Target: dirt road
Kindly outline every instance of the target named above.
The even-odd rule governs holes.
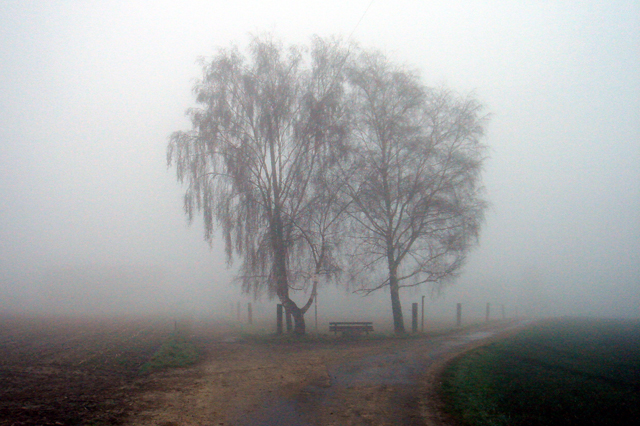
[[[219,343],[211,347],[207,360],[194,368],[167,372],[152,376],[144,386],[146,390],[131,403],[129,425],[232,425],[243,426],[266,425],[382,425],[445,424],[432,400],[434,388],[435,370],[457,354],[517,328],[520,324],[504,323],[431,338],[399,339],[322,344],[300,343],[277,344]]]

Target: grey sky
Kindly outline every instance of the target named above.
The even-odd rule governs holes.
[[[165,160],[167,137],[173,131],[190,127],[183,111],[193,105],[191,86],[200,73],[194,60],[232,42],[245,46],[248,32],[272,31],[286,42],[305,43],[312,34],[350,36],[365,45],[380,48],[397,61],[418,68],[427,84],[443,84],[462,92],[474,91],[492,114],[485,142],[491,147],[484,180],[491,205],[481,239],[460,280],[430,307],[447,313],[456,301],[480,306],[489,301],[513,306],[536,300],[538,312],[638,316],[640,310],[640,1],[603,2],[487,1],[405,1],[375,0],[356,29],[370,1],[297,1],[167,1],[2,1],[0,11],[0,309],[56,305],[94,313],[114,302],[129,309],[144,299],[144,310],[154,306],[219,307],[238,299],[238,289],[229,284],[221,243],[211,250],[203,240],[200,220],[187,227],[181,204],[181,190]],[[355,297],[349,304],[387,308],[387,295],[381,294],[364,303]],[[423,291],[403,295],[406,310]]]

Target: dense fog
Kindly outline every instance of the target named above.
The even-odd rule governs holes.
[[[638,318],[640,306],[640,2],[441,1],[435,2],[375,0],[311,2],[307,1],[232,1],[1,2],[0,10],[0,312],[99,314],[187,313],[233,319],[237,305],[252,302],[257,316],[274,317],[276,301],[244,295],[232,280],[237,262],[228,266],[221,238],[207,245],[200,215],[189,225],[182,209],[183,189],[166,163],[167,140],[172,131],[190,129],[184,110],[194,105],[191,87],[201,72],[195,60],[231,43],[246,46],[249,34],[268,30],[287,43],[307,44],[310,35],[339,35],[379,49],[394,60],[419,69],[425,84],[444,85],[463,93],[473,92],[492,115],[484,141],[490,148],[483,176],[489,207],[478,246],[472,252],[461,276],[438,295],[427,286],[401,293],[406,322],[412,303],[426,295],[428,315],[453,318],[456,303],[461,302],[470,316],[483,317],[486,304],[504,305],[509,316],[589,315]],[[385,290],[364,298],[328,283],[319,290],[318,312],[331,319],[388,318],[391,311]]]

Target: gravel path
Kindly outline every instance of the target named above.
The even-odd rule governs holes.
[[[427,339],[412,339],[402,340],[373,354],[327,365],[327,377],[323,380],[318,380],[293,395],[274,394],[264,400],[261,409],[238,416],[232,423],[241,426],[264,426],[287,425],[295,426],[318,425],[408,425],[443,424],[444,420],[432,411],[438,408],[431,404],[425,404],[424,400],[434,388],[432,381],[437,379],[437,375],[427,373],[432,369],[443,365],[445,361],[465,351],[521,327],[520,322],[490,327],[484,330],[462,331],[456,334]]]

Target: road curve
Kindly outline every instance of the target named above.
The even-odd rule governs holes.
[[[462,331],[440,337],[399,340],[396,344],[371,355],[328,366],[326,379],[310,385],[293,396],[273,395],[266,399],[259,410],[239,416],[232,424],[242,426],[267,426],[286,425],[297,426],[320,425],[408,425],[442,424],[433,413],[424,413],[435,408],[422,400],[429,397],[424,388],[434,388],[424,381],[434,380],[424,375],[429,369],[458,354],[522,327],[524,323],[511,322]]]

